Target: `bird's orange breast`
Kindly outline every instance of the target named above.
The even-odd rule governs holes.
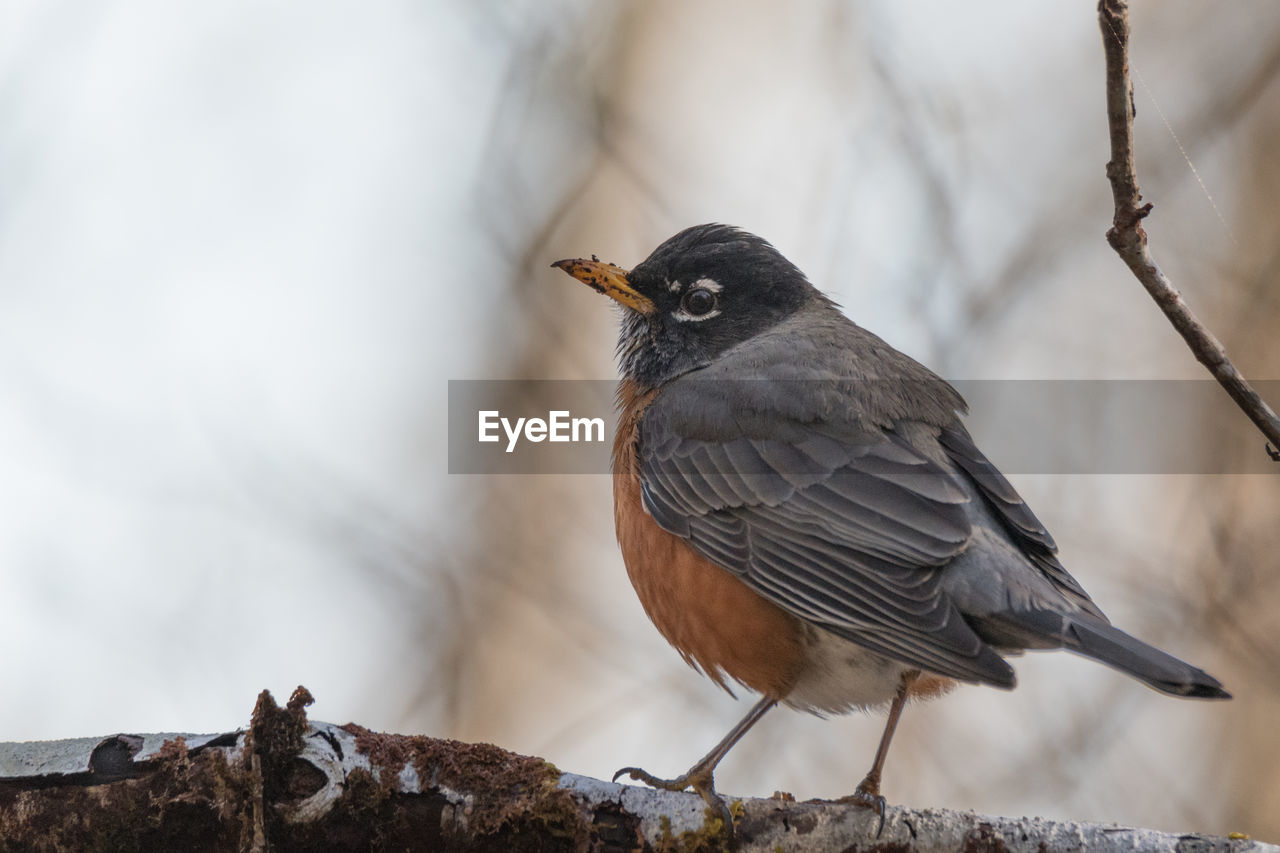
[[[662,529],[643,507],[639,466],[637,433],[641,415],[655,394],[639,392],[630,380],[625,380],[619,391],[621,414],[614,446],[613,481],[616,532],[627,572],[647,615],[665,638],[680,652],[684,659],[725,687],[725,675],[756,691],[778,699],[784,698],[801,674],[804,664],[803,630],[798,620],[752,591],[737,578],[697,553],[681,538]]]

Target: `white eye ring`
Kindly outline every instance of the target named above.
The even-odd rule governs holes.
[[[721,312],[718,306],[718,295],[723,289],[720,284],[709,278],[703,278],[694,282],[686,291],[681,299],[680,306],[671,316],[675,320],[679,322],[700,322],[719,316]],[[710,303],[704,310],[691,310],[690,300],[695,298],[705,300],[704,294],[712,296]]]

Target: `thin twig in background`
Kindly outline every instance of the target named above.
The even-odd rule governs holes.
[[[1198,319],[1152,258],[1141,222],[1151,211],[1152,203],[1141,204],[1133,153],[1133,97],[1128,62],[1128,6],[1126,0],[1100,0],[1098,10],[1106,63],[1107,107],[1112,156],[1106,168],[1115,203],[1113,226],[1106,234],[1109,243],[1160,307],[1195,355],[1269,440],[1267,453],[1280,462],[1280,453],[1270,445],[1280,448],[1280,418],[1243,377],[1231,361],[1221,343]]]

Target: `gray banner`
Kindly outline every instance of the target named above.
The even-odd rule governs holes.
[[[1280,474],[1280,464],[1267,456],[1261,434],[1213,380],[952,380],[952,384],[969,403],[971,413],[964,420],[977,445],[1006,474]],[[617,416],[614,403],[617,382],[609,380],[450,380],[448,390],[448,465],[450,474],[608,474]],[[785,399],[790,395],[840,398],[857,391],[852,381],[779,383],[729,397]],[[1280,400],[1280,380],[1253,383],[1265,400]],[[727,389],[707,386],[708,396],[723,399]]]

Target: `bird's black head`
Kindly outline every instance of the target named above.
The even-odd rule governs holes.
[[[798,269],[765,240],[730,226],[710,224],[687,228],[664,242],[645,260],[629,272],[595,260],[566,260],[554,264],[626,307],[617,346],[623,375],[651,388],[709,363],[724,351],[772,327],[812,300],[823,298]]]

